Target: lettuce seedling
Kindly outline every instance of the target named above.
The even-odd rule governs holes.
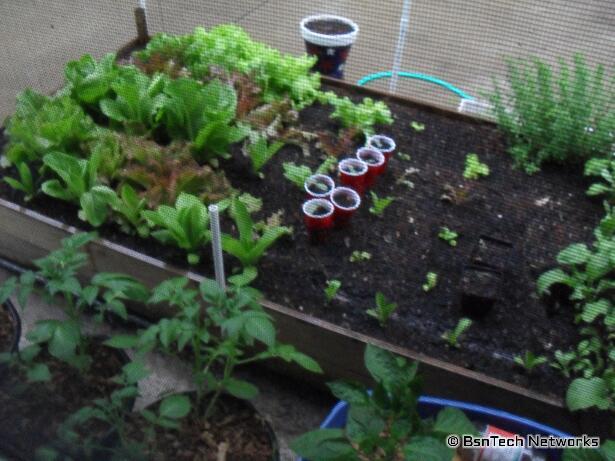
[[[370,98],[364,98],[362,102],[358,104],[353,103],[348,97],[341,98],[332,92],[321,93],[320,99],[322,103],[326,103],[331,105],[335,108],[330,118],[339,120],[344,128],[353,128],[361,132],[366,136],[372,135],[376,125],[389,125],[393,123],[393,119],[390,110],[384,102],[380,101],[375,101]]]
[[[429,271],[426,276],[426,281],[422,286],[422,288],[424,292],[428,292],[432,290],[436,287],[438,281],[438,277],[437,273]]]
[[[372,256],[370,252],[364,251],[354,250],[351,255],[349,259],[350,262],[362,262],[370,260]]]
[[[482,176],[487,176],[491,173],[487,164],[481,163],[477,154],[471,153],[466,156],[464,173],[463,174],[464,178],[474,180],[478,179]]]
[[[520,356],[518,355],[514,357],[514,363],[522,367],[529,374],[531,374],[535,368],[547,362],[547,358],[543,356],[538,356],[534,355],[531,351],[526,351],[524,355]]]
[[[26,162],[21,162],[16,165],[16,168],[20,179],[12,178],[6,175],[3,179],[9,186],[24,193],[25,202],[31,200],[37,192],[37,188],[30,168]]]
[[[454,459],[455,451],[444,443],[449,435],[478,435],[474,425],[461,410],[448,407],[441,409],[434,418],[422,419],[417,408],[418,398],[422,393],[422,378],[417,374],[418,364],[384,350],[368,344],[364,356],[365,366],[376,383],[372,390],[357,382],[338,381],[327,384],[335,397],[348,403],[349,409],[345,427],[341,429],[318,429],[302,435],[291,443],[292,449],[304,458],[316,461],[328,460],[351,461],[363,461],[420,460],[441,461]]]
[[[615,202],[615,153],[610,159],[594,158],[585,163],[584,176],[596,176],[601,178],[602,182],[593,183],[587,191],[587,195],[592,196],[605,196],[611,203]]]
[[[152,236],[165,244],[173,244],[187,251],[187,262],[192,265],[197,264],[200,260],[199,252],[210,240],[209,215],[206,207],[200,199],[190,194],[180,193],[173,207],[162,205],[155,211],[144,211],[143,215],[151,226],[158,229],[152,232]]]
[[[390,302],[386,299],[383,293],[377,292],[375,296],[376,307],[368,310],[365,312],[370,316],[376,318],[379,322],[381,327],[384,328],[389,318],[397,308],[398,306],[396,303]]]
[[[333,167],[337,164],[337,159],[328,155],[324,162],[314,171],[309,167],[305,165],[297,165],[292,162],[287,162],[283,163],[284,177],[295,184],[299,189],[304,190],[305,181],[311,176],[315,174],[328,174]]]
[[[334,299],[342,285],[341,281],[337,280],[327,280],[326,283],[326,287],[324,291],[326,297],[327,303],[329,303]]]
[[[450,246],[455,247],[457,246],[457,238],[459,234],[456,232],[451,230],[447,227],[441,227],[439,233],[438,232],[438,237],[449,244]]]
[[[102,112],[113,121],[122,125],[127,133],[135,135],[149,134],[158,124],[159,120],[158,113],[166,103],[166,97],[163,92],[167,82],[166,77],[161,74],[150,77],[141,73],[134,67],[123,68],[122,74],[111,85],[116,98],[104,98],[99,103]]]
[[[412,121],[410,124],[411,128],[416,132],[421,132],[425,130],[425,125],[416,121]]]
[[[252,169],[255,174],[259,172],[264,165],[283,147],[284,143],[280,141],[275,142],[268,145],[266,137],[262,136],[254,143],[249,145],[248,150],[250,158],[252,162]]]
[[[370,191],[371,198],[373,203],[372,207],[369,208],[369,212],[379,217],[383,215],[384,211],[395,199],[394,197],[384,197],[380,198],[374,191]]]
[[[445,339],[450,347],[459,348],[460,346],[459,340],[461,336],[473,323],[471,319],[465,317],[460,319],[454,329],[446,331],[442,336],[443,339]]]
[[[284,226],[266,227],[262,235],[258,235],[255,229],[253,221],[245,205],[239,200],[233,199],[230,209],[230,213],[234,220],[239,232],[239,239],[234,238],[230,235],[226,234],[222,234],[222,247],[224,251],[237,258],[245,268],[256,265],[258,261],[275,241],[282,236],[290,233],[290,229]]]

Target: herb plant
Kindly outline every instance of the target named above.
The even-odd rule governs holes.
[[[200,261],[199,251],[210,241],[209,216],[206,206],[196,197],[182,192],[177,199],[174,208],[163,204],[155,211],[146,211],[142,213],[150,225],[157,229],[152,232],[152,236],[165,244],[173,244],[187,251],[187,257],[188,263],[194,265]]]
[[[584,172],[585,176],[596,176],[601,178],[601,182],[593,183],[587,191],[587,195],[592,196],[603,196],[613,204],[615,204],[615,154],[613,154],[610,159],[593,158],[586,163]]]
[[[280,149],[285,143],[278,141],[268,145],[266,137],[262,136],[247,148],[252,162],[252,169],[254,173],[258,173],[262,168]]]
[[[615,112],[613,108],[615,85],[615,75],[607,76],[604,67],[600,65],[593,70],[589,69],[582,55],[575,55],[572,71],[566,61],[560,60],[559,73],[555,78],[552,70],[546,63],[534,58],[532,62],[508,61],[508,80],[511,90],[510,94],[505,94],[496,83],[491,99],[500,129],[508,136],[511,145],[510,152],[516,164],[529,173],[535,173],[543,162],[578,163],[592,157],[602,157],[610,152],[615,128]]]
[[[366,251],[354,250],[351,255],[349,259],[350,262],[362,262],[370,260],[372,256],[371,253],[370,253]]]
[[[460,346],[459,340],[461,336],[473,323],[471,319],[465,317],[460,319],[454,329],[446,331],[442,336],[443,339],[445,339],[450,347],[459,348]]]
[[[369,212],[377,216],[382,216],[385,210],[395,199],[394,197],[379,197],[374,191],[370,191],[371,196],[373,205],[369,208]]]
[[[487,176],[491,173],[487,164],[481,163],[477,154],[471,153],[466,156],[464,173],[463,174],[464,178],[474,180],[478,179],[482,176]]]
[[[455,247],[457,246],[457,239],[459,234],[457,232],[453,231],[447,227],[441,227],[439,233],[438,232],[438,237],[450,245],[450,246]]]
[[[365,365],[376,384],[372,392],[359,383],[339,381],[328,384],[333,394],[350,405],[345,429],[318,429],[302,435],[291,443],[292,449],[304,458],[314,461],[334,460],[339,461],[379,461],[450,460],[454,458],[454,450],[446,446],[445,441],[449,435],[478,434],[473,424],[460,410],[447,407],[441,410],[434,419],[421,419],[417,409],[418,398],[422,390],[421,378],[417,373],[417,363],[409,363],[403,358],[368,344],[365,351]]]
[[[524,368],[524,369],[529,375],[533,372],[535,368],[547,362],[547,358],[543,356],[538,356],[534,355],[531,351],[526,351],[524,355],[514,357],[514,362],[518,365]]]
[[[383,293],[377,292],[375,296],[375,302],[376,304],[375,308],[368,309],[366,312],[369,316],[376,318],[379,322],[381,327],[384,328],[389,318],[398,307],[396,303],[391,302],[387,300]]]
[[[428,292],[432,290],[436,287],[438,280],[438,274],[431,271],[427,273],[426,277],[426,281],[422,286],[422,288],[424,292]]]
[[[324,290],[327,303],[329,303],[334,299],[342,285],[341,281],[337,280],[327,280],[325,290]]]
[[[283,235],[290,233],[290,229],[283,226],[278,226],[268,227],[267,225],[261,235],[256,232],[254,223],[244,203],[239,200],[234,199],[230,207],[230,211],[239,232],[239,240],[227,234],[222,234],[222,247],[224,251],[237,258],[245,268],[256,265],[258,261],[272,244]]]

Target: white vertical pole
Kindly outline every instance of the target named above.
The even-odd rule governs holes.
[[[392,74],[389,85],[389,93],[395,93],[397,89],[398,79],[398,74],[400,70],[401,62],[405,45],[406,38],[409,26],[409,22],[411,7],[411,0],[404,0],[400,22],[399,34],[395,52],[392,70]]]
[[[212,247],[214,263],[215,277],[217,284],[224,290],[226,290],[223,256],[221,242],[221,238],[218,206],[214,204],[209,206],[210,220],[210,224],[212,236]]]

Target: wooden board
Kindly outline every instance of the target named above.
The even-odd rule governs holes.
[[[570,432],[580,432],[581,428],[576,418],[564,408],[563,402],[455,365],[363,335],[302,313],[296,310],[265,300],[261,304],[275,320],[280,340],[291,344],[316,359],[325,371],[323,375],[312,375],[280,362],[275,362],[273,366],[277,371],[319,384],[335,379],[347,378],[369,383],[369,377],[363,366],[363,351],[367,343],[375,344],[410,359],[419,361],[425,378],[425,387],[429,394],[491,406],[519,414]],[[59,246],[61,239],[80,230],[0,198],[0,256],[23,265],[31,265],[32,260],[43,256]],[[168,278],[182,275],[197,283],[204,277],[196,273],[179,269],[164,262],[104,239],[98,239],[88,245],[89,263],[81,275],[87,277],[99,271],[111,271],[129,274],[151,287]],[[165,309],[140,306],[133,306],[134,311],[144,317],[153,320],[169,313]]]

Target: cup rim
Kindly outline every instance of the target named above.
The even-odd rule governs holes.
[[[314,174],[307,178],[304,183],[304,188],[307,193],[315,198],[328,197],[332,191],[335,187],[335,183],[333,179],[329,176],[324,174]],[[329,191],[324,193],[314,193],[308,189],[308,183],[312,180],[317,178],[325,179],[325,181],[329,183],[330,187]]]
[[[316,219],[323,219],[328,217],[333,214],[335,209],[332,203],[328,200],[321,198],[314,198],[304,202],[302,206],[302,210],[305,215],[311,218]],[[322,205],[330,209],[325,215],[316,215],[308,211],[307,207],[312,204],[315,204],[318,203],[318,205]]]
[[[384,153],[389,153],[393,152],[396,148],[396,144],[394,140],[390,137],[385,135],[377,134],[369,137],[367,141],[366,146],[367,147],[380,151]],[[391,147],[388,149],[381,149],[376,147],[372,145],[372,140],[376,139],[380,138],[378,139],[384,139],[391,143]]]
[[[345,211],[353,211],[359,208],[361,204],[361,198],[359,194],[354,189],[347,187],[340,186],[335,188],[331,191],[331,202],[335,207]],[[336,191],[341,191],[350,193],[354,197],[356,198],[356,205],[350,207],[346,207],[342,206],[335,201],[334,195]]]
[[[368,166],[365,162],[358,158],[346,158],[338,163],[338,170],[342,173],[347,175],[356,177],[363,176],[368,170]],[[353,172],[350,172],[343,170],[343,165],[347,164],[352,162],[356,164],[358,162],[362,168],[362,171],[357,173]]]
[[[357,158],[367,164],[368,168],[380,167],[381,166],[385,163],[385,157],[383,153],[379,150],[375,148],[369,147],[362,147],[357,150],[356,154]],[[373,152],[379,155],[379,159],[378,163],[374,164],[370,164],[366,162],[362,159],[360,157],[360,153],[367,151]]]
[[[347,18],[341,16],[330,14],[318,14],[309,16],[303,18],[300,23],[301,34],[304,40],[319,46],[330,47],[340,47],[352,45],[356,40],[359,30],[359,26],[353,21]],[[331,35],[315,32],[307,28],[308,23],[316,20],[336,20],[352,26],[353,31],[343,34]]]

